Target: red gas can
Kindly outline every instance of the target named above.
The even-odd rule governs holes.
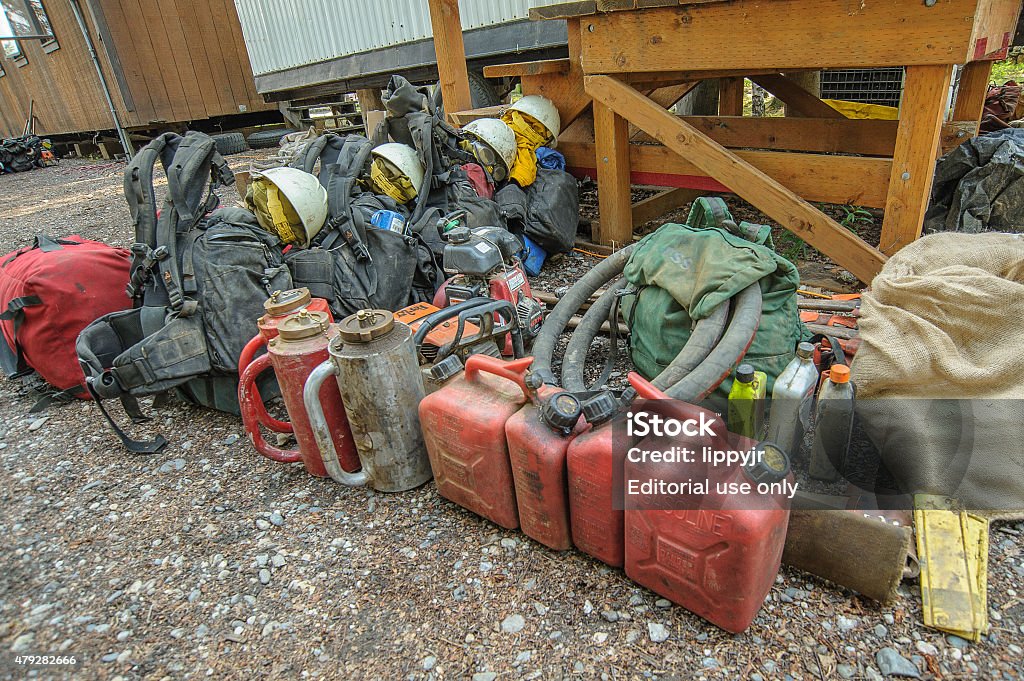
[[[238,370],[241,375],[260,349],[278,335],[278,325],[289,315],[304,309],[311,311],[319,311],[327,314],[329,322],[333,321],[327,301],[321,298],[312,298],[308,288],[303,287],[281,291],[274,291],[270,298],[264,302],[265,314],[257,320],[258,333],[244,346],[239,358]],[[272,431],[284,433],[293,432],[291,423],[278,420],[269,415],[259,395],[258,388],[254,385],[252,389],[256,400],[254,406],[259,422]]]
[[[613,567],[622,567],[624,563],[624,511],[613,509],[613,444],[611,419],[625,404],[613,397],[609,391],[593,397],[584,404],[584,413],[591,427],[573,440],[569,445],[566,456],[568,480],[568,495],[572,540],[578,549]],[[628,378],[633,388],[641,397],[652,399],[662,395],[656,388],[636,373],[629,373]]]
[[[625,511],[625,571],[629,578],[730,632],[740,633],[750,625],[771,587],[779,569],[789,517],[789,498],[780,490],[767,491],[792,482],[787,455],[774,445],[727,434],[724,427],[712,437],[647,437],[635,446],[640,450],[665,451],[674,446],[684,446],[697,453],[693,464],[679,463],[644,464],[641,472],[636,463],[625,462],[625,479],[679,480],[682,470],[687,479],[707,482],[707,490],[690,492],[676,510],[632,509]],[[701,463],[705,449],[760,452],[754,461],[744,465],[712,466]],[[702,411],[708,420],[718,417],[695,406],[679,404],[679,419],[700,419]],[[738,494],[726,485],[750,484],[754,493]],[[655,496],[641,499],[639,505],[655,505]],[[764,494],[755,493],[761,483],[766,486]]]
[[[537,390],[538,404],[528,403],[506,422],[505,429],[514,480],[521,529],[529,537],[555,550],[565,550],[572,547],[570,531],[566,454],[573,437],[588,427],[580,418],[582,406],[575,396],[552,387],[528,383],[528,387]],[[535,375],[528,375],[528,382]]]
[[[278,462],[291,462],[302,461],[310,474],[321,477],[328,475],[308,419],[303,400],[304,385],[311,372],[328,358],[328,344],[338,333],[336,326],[329,323],[329,313],[304,309],[275,324],[278,336],[269,341],[267,354],[258,357],[247,366],[240,377],[239,398],[244,425],[256,450],[263,455]],[[293,426],[298,449],[292,451],[282,450],[266,442],[262,436],[256,406],[262,404],[256,389],[256,379],[263,370],[271,366],[275,372],[284,402]],[[319,394],[341,466],[348,472],[359,470],[360,464],[344,407],[338,391],[326,385]]]
[[[446,498],[506,528],[516,529],[519,523],[514,485],[505,433],[505,424],[531,396],[523,377],[533,360],[529,357],[507,362],[486,355],[472,355],[467,359],[464,373],[421,401],[419,412],[425,443],[439,493]]]

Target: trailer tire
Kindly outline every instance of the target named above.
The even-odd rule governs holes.
[[[289,128],[281,128],[279,129],[263,130],[251,133],[246,139],[250,148],[255,149],[268,148],[278,146],[280,141],[285,135],[290,134],[297,131]]]
[[[245,138],[241,133],[226,133],[222,134],[212,135],[217,150],[222,156],[244,152],[248,149]]]
[[[468,73],[469,79],[469,88],[471,96],[471,101],[473,109],[495,106],[501,103],[496,91],[489,81],[484,77],[480,71],[471,71]],[[444,103],[440,95],[440,88],[439,83],[435,92],[438,112],[443,116],[445,112]]]

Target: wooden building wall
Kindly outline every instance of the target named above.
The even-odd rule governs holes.
[[[79,0],[123,125],[138,128],[271,109],[257,93],[233,0]],[[20,135],[31,100],[35,99],[36,130],[40,135],[112,129],[113,125],[98,78],[68,0],[42,0],[60,48],[47,54],[36,40],[20,43],[28,64],[21,66],[0,56],[5,75],[0,76],[0,135]]]

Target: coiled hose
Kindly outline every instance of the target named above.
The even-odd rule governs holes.
[[[652,383],[672,398],[690,402],[697,402],[707,397],[722,383],[749,348],[759,325],[761,312],[761,293],[759,284],[755,282],[735,296],[731,305],[729,300],[720,305],[706,318],[699,321],[685,346]],[[556,380],[550,368],[557,338],[564,330],[569,320],[600,287],[615,279],[613,284],[590,307],[571,337],[562,361],[562,386],[571,392],[587,390],[583,372],[587,353],[603,322],[607,320],[615,299],[622,272],[633,249],[633,244],[607,258],[585,275],[566,293],[548,316],[533,348],[534,361],[533,372],[538,373],[545,382],[554,384]]]

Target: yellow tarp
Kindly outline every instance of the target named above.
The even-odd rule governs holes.
[[[894,107],[841,100],[823,99],[822,101],[832,108],[838,111],[848,118],[856,119],[897,120],[899,111],[897,107]]]

